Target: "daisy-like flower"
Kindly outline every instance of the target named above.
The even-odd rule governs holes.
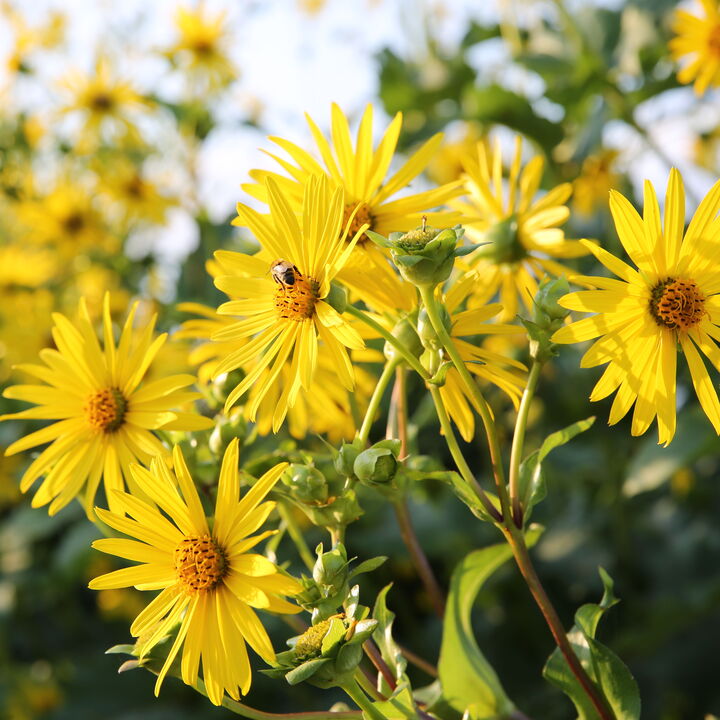
[[[101,55],[96,61],[94,71],[87,74],[80,71],[71,72],[62,79],[61,84],[69,96],[69,101],[60,109],[61,113],[79,112],[84,115],[85,120],[78,145],[82,151],[91,150],[101,138],[101,133],[107,128],[114,132],[123,132],[130,140],[138,139],[138,133],[135,125],[131,118],[131,113],[141,108],[145,101],[129,82],[117,78],[111,69],[111,63],[108,57]]]
[[[538,279],[545,274],[562,275],[567,270],[551,258],[570,258],[587,254],[585,247],[577,241],[566,240],[560,226],[570,217],[566,204],[572,192],[571,183],[564,183],[536,198],[542,177],[544,165],[543,157],[535,156],[521,169],[522,142],[518,135],[507,181],[507,192],[504,191],[502,155],[499,140],[492,149],[486,141],[477,143],[477,156],[465,158],[465,188],[468,195],[467,201],[457,201],[452,204],[463,213],[466,233],[472,242],[485,245],[469,256],[470,271],[457,282],[451,293],[466,295],[470,286],[469,306],[481,306],[498,294],[503,308],[501,319],[506,320],[517,316],[519,297],[528,310],[532,310],[532,301],[538,290]]]
[[[285,575],[266,557],[249,551],[274,530],[252,535],[262,526],[276,503],[263,500],[275,484],[288,463],[278,464],[264,475],[239,499],[238,442],[235,438],[226,450],[221,466],[214,520],[209,524],[179,447],[173,451],[174,474],[160,457],[153,459],[150,470],[132,464],[131,470],[137,485],[156,505],[149,504],[131,494],[114,490],[118,512],[95,510],[105,524],[133,539],[110,538],[94,541],[94,548],[141,564],[96,577],[88,586],[96,590],[132,587],[142,590],[163,590],[137,617],[130,628],[133,636],[138,638],[141,659],[179,623],[179,629],[155,684],[156,696],[169,669],[182,647],[181,674],[185,684],[196,686],[200,664],[209,699],[220,706],[225,693],[237,701],[251,686],[251,672],[246,643],[269,664],[276,659],[270,640],[254,609],[261,609],[278,613],[296,613],[300,609],[279,596],[296,594],[302,588],[296,580]]]
[[[4,397],[33,403],[38,406],[17,413],[1,416],[0,420],[20,419],[55,420],[53,424],[29,434],[10,445],[5,454],[10,455],[51,442],[28,467],[21,481],[21,491],[26,492],[38,478],[45,476],[32,501],[33,508],[50,503],[49,512],[53,515],[82,492],[86,511],[90,514],[101,479],[111,508],[116,509],[113,491],[124,488],[123,477],[132,489],[129,467],[132,462],[148,463],[153,456],[166,454],[166,450],[151,430],[197,430],[212,427],[212,421],[199,415],[172,409],[198,397],[199,393],[182,390],[196,380],[188,374],[170,376],[141,385],[143,379],[166,338],[165,334],[153,338],[155,315],[142,331],[134,331],[132,326],[137,304],[133,306],[122,331],[119,344],[115,346],[109,308],[109,296],[105,297],[103,312],[104,349],[100,347],[84,301],[80,301],[79,318],[75,324],[59,313],[54,314],[53,338],[57,349],[45,349],[39,354],[45,365],[21,364],[17,369],[40,380],[42,384],[11,386],[4,391]]]
[[[216,278],[215,285],[233,299],[218,308],[220,314],[244,317],[213,335],[213,340],[224,342],[253,338],[223,359],[215,369],[215,376],[255,362],[242,381],[229,395],[226,402],[226,411],[246,392],[255,385],[254,396],[248,404],[249,416],[254,419],[259,406],[291,357],[291,378],[278,402],[273,423],[274,431],[278,429],[289,407],[294,405],[300,388],[309,389],[315,374],[320,340],[332,356],[337,377],[348,390],[354,387],[353,369],[345,348],[362,348],[364,344],[359,334],[327,301],[331,282],[345,264],[358,238],[365,229],[362,225],[348,243],[348,227],[342,230],[343,204],[343,188],[331,189],[327,177],[311,177],[306,184],[301,223],[284,195],[271,177],[266,181],[271,214],[264,217],[246,205],[238,204],[239,221],[250,228],[264,249],[255,257],[239,253],[219,253],[226,267],[234,262],[238,273]]]
[[[673,168],[668,181],[663,226],[655,191],[646,180],[642,219],[624,196],[616,192],[611,193],[610,207],[618,234],[625,250],[637,269],[592,243],[583,241],[598,260],[619,278],[581,277],[574,280],[599,289],[572,293],[559,300],[563,307],[597,314],[570,324],[553,334],[553,342],[571,343],[597,339],[580,361],[583,368],[609,363],[589,398],[595,402],[617,391],[610,413],[609,424],[617,423],[635,403],[632,422],[632,435],[644,434],[657,415],[659,442],[666,445],[672,440],[676,425],[675,385],[678,343],[684,353],[699,401],[716,431],[720,434],[720,404],[701,354],[705,355],[716,368],[720,367],[720,350],[715,342],[720,339],[720,276],[717,270],[720,245],[720,182],[716,183],[700,204],[683,237],[685,210],[684,188],[679,172]]]
[[[379,144],[373,149],[373,110],[371,104],[367,106],[359,126],[355,145],[351,136],[347,119],[339,107],[333,103],[331,139],[326,138],[310,117],[306,117],[320,156],[321,162],[296,144],[279,137],[269,138],[292,158],[294,165],[270,153],[289,176],[263,170],[254,170],[249,174],[257,182],[241,186],[251,195],[264,202],[269,202],[264,179],[270,176],[285,194],[292,207],[298,212],[301,208],[305,183],[310,175],[326,174],[343,189],[343,231],[354,212],[348,235],[351,239],[362,225],[384,236],[394,231],[407,231],[419,226],[424,214],[429,224],[436,227],[450,227],[459,220],[458,213],[445,210],[434,212],[428,210],[441,206],[460,194],[461,183],[455,182],[417,193],[394,197],[424,171],[442,141],[442,135],[438,134],[429,139],[392,175],[390,170],[402,124],[402,114],[398,113],[387,128]],[[376,305],[382,302],[389,310],[413,308],[415,289],[400,282],[386,255],[363,234],[359,238],[355,252],[338,278],[354,291],[376,297]]]
[[[701,0],[703,15],[697,16],[683,9],[676,10],[672,22],[672,29],[676,35],[668,44],[672,58],[677,62],[686,57],[687,62],[683,68],[678,71],[677,78],[680,83],[688,84],[694,81],[694,90],[697,95],[703,95],[710,86],[717,87],[720,83],[720,9],[716,0]]]
[[[220,89],[237,77],[237,70],[228,56],[229,37],[225,11],[212,16],[206,11],[205,3],[201,2],[196,8],[178,8],[175,17],[175,24],[179,34],[177,42],[164,53],[169,59],[192,75],[194,79],[206,82],[210,89]]]
[[[607,199],[610,191],[618,184],[620,177],[617,171],[612,167],[618,155],[618,151],[606,149],[587,157],[583,162],[580,174],[573,183],[573,205],[575,210],[582,215],[590,216],[600,207],[606,207]]]

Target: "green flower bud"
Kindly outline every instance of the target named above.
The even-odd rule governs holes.
[[[345,310],[347,306],[347,291],[342,287],[333,283],[328,294],[323,300],[335,309],[338,313],[342,314]]]
[[[324,553],[322,542],[316,549],[317,559],[313,569],[313,579],[319,584],[334,589],[342,588],[346,585],[348,576],[348,565],[347,554],[344,545],[340,543],[330,551]]]
[[[422,344],[415,328],[410,318],[406,316],[397,322],[390,333],[414,356],[418,357],[422,351]],[[395,360],[398,356],[398,352],[394,345],[386,341],[383,352],[387,360]]]
[[[528,333],[530,341],[529,350],[532,358],[541,362],[545,362],[557,353],[555,344],[551,340],[552,335],[561,327],[569,312],[558,304],[558,300],[570,291],[565,277],[552,279],[544,278],[541,283],[534,299],[535,311],[533,321],[521,319]]]
[[[420,339],[424,347],[429,350],[438,350],[442,348],[442,344],[435,331],[425,308],[423,307],[420,311],[418,317],[417,331]],[[438,303],[439,313],[446,331],[450,334],[452,327],[452,321],[449,313],[443,304]]]
[[[219,375],[212,383],[210,392],[211,398],[221,406],[224,404],[227,397],[230,393],[245,377],[245,373],[241,370],[237,369],[230,372]]]
[[[335,470],[343,477],[353,477],[353,465],[357,456],[360,452],[361,448],[354,443],[343,443],[333,461]]]
[[[519,262],[526,257],[527,252],[518,235],[518,223],[515,214],[496,223],[485,232],[482,239],[484,243],[474,256],[478,258],[485,258],[496,264],[510,264]]]
[[[435,286],[445,281],[451,273],[456,255],[456,249],[464,230],[459,227],[442,230],[426,227],[424,217],[422,227],[403,234],[391,233],[388,243],[393,261],[405,280],[419,286]]]
[[[281,476],[281,482],[290,489],[293,496],[297,501],[308,504],[325,504],[328,499],[328,485],[325,476],[316,468],[300,464],[294,463],[289,465]]]
[[[229,417],[222,415],[215,418],[215,426],[210,436],[208,443],[208,447],[213,454],[219,457],[223,455],[228,445],[233,438],[239,438],[241,446],[247,436],[248,426],[247,422],[241,412],[236,411]]]
[[[391,449],[384,447],[379,447],[375,446],[360,453],[356,459],[354,465],[354,473],[361,482],[369,484],[380,484],[390,482],[394,477],[397,471],[398,464],[396,456]]]

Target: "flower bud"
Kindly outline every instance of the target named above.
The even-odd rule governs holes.
[[[399,320],[393,328],[391,333],[413,356],[418,357],[422,351],[422,344],[415,328],[410,318],[406,316]],[[394,345],[386,341],[383,351],[386,359],[393,360],[398,356],[398,352]]]
[[[443,282],[449,277],[455,261],[457,245],[464,231],[460,226],[450,229],[441,230],[427,227],[423,218],[423,226],[403,234],[391,233],[388,243],[393,261],[405,280],[419,286],[428,286],[433,287]]]
[[[334,548],[327,552],[323,552],[322,542],[316,549],[317,559],[313,569],[313,578],[315,582],[328,588],[335,589],[342,588],[347,583],[348,571],[348,565],[347,554],[344,546],[341,542]]]
[[[353,477],[353,465],[357,457],[361,450],[360,444],[355,441],[352,443],[343,443],[333,461],[335,470],[343,477]]]
[[[222,457],[230,441],[237,437],[240,441],[241,446],[247,435],[248,424],[240,411],[235,410],[230,417],[223,415],[215,417],[215,426],[211,434],[208,442],[208,446],[211,452],[218,457]]]
[[[328,496],[328,487],[326,477],[316,468],[300,464],[294,463],[288,466],[281,477],[281,482],[290,489],[293,496],[298,502],[309,504],[323,504],[327,502]]]
[[[391,440],[383,440],[358,455],[353,465],[354,473],[360,482],[371,485],[389,483],[395,476],[398,466],[397,457],[399,450],[399,442]]]
[[[424,307],[419,311],[417,328],[419,337],[424,347],[428,350],[438,350],[442,348],[442,344],[432,324],[425,308]],[[450,334],[452,326],[451,317],[444,304],[438,303],[438,308],[445,330]]]
[[[552,335],[561,327],[569,312],[558,304],[558,300],[570,291],[565,277],[551,279],[544,278],[540,285],[534,300],[535,309],[533,321],[521,319],[528,333],[530,344],[529,348],[531,357],[540,362],[545,362],[551,357],[556,355],[555,345],[551,340]]]

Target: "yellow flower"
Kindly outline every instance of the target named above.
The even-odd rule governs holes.
[[[448,183],[460,179],[464,171],[463,159],[476,151],[478,141],[481,139],[481,133],[478,125],[471,123],[464,123],[462,127],[462,133],[459,139],[452,141],[447,141],[442,144],[428,166],[428,175],[435,182],[439,184]]]
[[[551,258],[569,258],[587,254],[587,250],[577,241],[566,240],[562,229],[558,227],[568,219],[569,211],[565,204],[571,195],[572,186],[565,182],[535,200],[543,174],[544,159],[535,155],[521,171],[522,141],[518,135],[507,181],[507,193],[504,192],[502,157],[499,141],[492,149],[485,141],[477,143],[477,157],[468,157],[465,161],[467,201],[458,201],[452,204],[464,214],[467,235],[472,242],[485,245],[469,256],[470,271],[459,280],[451,291],[451,300],[455,293],[465,296],[470,286],[470,307],[480,306],[498,294],[503,308],[500,319],[505,320],[516,317],[519,297],[529,311],[538,288],[537,279],[545,274],[562,275],[567,270]]]
[[[300,212],[305,182],[310,175],[326,174],[344,190],[342,230],[355,212],[348,236],[352,238],[361,225],[367,224],[369,229],[386,236],[391,232],[411,230],[421,225],[422,215],[427,216],[428,225],[442,228],[455,225],[460,215],[447,211],[432,212],[428,210],[442,205],[460,193],[459,183],[451,183],[417,193],[394,197],[421,174],[441,143],[442,135],[438,133],[425,143],[393,174],[388,177],[402,124],[402,113],[396,114],[377,147],[373,149],[373,112],[371,104],[367,106],[362,118],[354,147],[347,120],[340,108],[333,103],[331,142],[324,136],[310,116],[305,116],[322,160],[318,161],[298,145],[279,137],[269,138],[292,158],[296,165],[270,154],[291,177],[263,170],[254,170],[249,174],[257,182],[241,186],[252,196],[264,202],[269,202],[264,180],[270,176],[287,197],[291,207]],[[384,253],[364,235],[359,238],[355,252],[339,276],[341,281],[362,297],[375,297],[375,305],[382,304],[390,310],[401,308],[412,309],[415,298],[414,287],[400,281]]]
[[[58,271],[58,260],[55,254],[49,250],[24,246],[20,244],[8,244],[0,248],[0,292],[18,287],[33,288],[41,287],[54,278]]]
[[[554,342],[571,343],[599,338],[582,357],[581,367],[591,367],[609,363],[589,398],[595,402],[617,391],[608,421],[612,424],[623,418],[635,402],[631,434],[644,434],[657,415],[659,442],[667,445],[674,436],[676,424],[675,384],[678,342],[685,356],[700,403],[716,431],[720,434],[720,404],[699,349],[716,368],[720,367],[720,350],[715,342],[720,338],[720,275],[717,271],[717,261],[720,254],[720,182],[716,183],[700,204],[684,236],[685,199],[682,178],[674,168],[668,182],[663,228],[655,192],[649,181],[645,183],[644,210],[642,219],[621,193],[611,193],[610,207],[621,243],[637,270],[594,244],[583,241],[600,262],[621,279],[583,276],[576,279],[598,289],[571,293],[559,301],[567,309],[598,313],[560,329],[553,337]]]
[[[175,44],[164,53],[172,60],[199,80],[206,80],[211,89],[220,89],[237,78],[237,70],[228,56],[229,37],[225,11],[212,16],[206,11],[204,1],[195,8],[178,8],[175,18],[175,23],[180,35]]]
[[[573,183],[573,206],[580,215],[590,216],[600,207],[606,208],[606,205],[610,191],[618,184],[620,177],[618,173],[613,170],[613,164],[619,153],[615,150],[604,150],[596,154],[588,156],[583,163],[580,174]]]
[[[155,684],[155,695],[182,645],[181,676],[186,685],[196,686],[201,659],[207,695],[215,705],[221,705],[225,692],[236,700],[250,689],[252,675],[245,643],[270,664],[276,659],[270,640],[253,609],[261,609],[279,613],[296,613],[300,609],[278,596],[296,594],[301,588],[297,581],[280,573],[277,567],[263,555],[247,552],[274,531],[251,535],[261,527],[276,504],[264,500],[288,464],[280,463],[267,472],[239,500],[238,442],[235,438],[226,450],[221,467],[214,520],[209,524],[179,447],[173,453],[175,473],[171,473],[161,458],[153,459],[150,471],[135,464],[130,467],[137,485],[157,506],[147,504],[133,495],[114,490],[119,513],[96,509],[101,520],[111,527],[135,539],[101,539],[92,543],[95,549],[140,563],[101,576],[90,581],[89,588],[101,590],[135,586],[139,590],[163,590],[137,617],[131,627],[132,636],[139,637],[142,658],[179,623],[179,629]]]
[[[492,351],[478,342],[476,336],[483,335],[516,335],[523,332],[521,326],[487,322],[503,309],[498,303],[463,311],[459,305],[462,298],[456,297],[452,300],[446,299],[442,302],[449,314],[450,334],[468,370],[479,379],[496,386],[508,396],[516,409],[526,383],[525,367],[522,363]],[[449,368],[444,385],[440,386],[440,392],[448,413],[457,426],[461,436],[470,443],[475,435],[475,422],[472,407],[479,411],[472,396],[467,391],[457,370]],[[466,340],[465,337],[474,337],[473,341]]]
[[[258,359],[240,384],[229,394],[225,407],[226,411],[247,391],[256,384],[256,393],[249,403],[249,416],[254,419],[259,406],[292,354],[291,379],[278,402],[273,423],[274,431],[280,426],[288,408],[294,405],[300,388],[310,388],[317,366],[319,340],[332,356],[336,375],[346,389],[353,389],[353,370],[345,348],[362,348],[364,344],[360,336],[327,301],[331,282],[346,262],[364,226],[347,242],[347,227],[342,231],[343,195],[341,187],[331,191],[328,178],[311,176],[306,185],[300,224],[286,197],[271,178],[266,181],[271,215],[264,216],[242,204],[238,204],[238,220],[249,227],[264,248],[260,254],[253,256],[236,253],[220,253],[226,265],[234,261],[238,273],[217,278],[214,284],[233,299],[218,308],[220,314],[245,318],[214,334],[213,340],[224,342],[253,338],[223,359],[215,369],[215,376],[245,366],[252,360]]]
[[[676,35],[668,44],[672,58],[677,62],[688,56],[688,62],[677,74],[678,81],[686,85],[694,80],[694,90],[697,95],[703,95],[709,86],[720,86],[720,11],[716,0],[701,0],[704,16],[699,17],[681,9],[676,10],[672,22],[672,29]]]
[[[61,81],[61,86],[69,95],[69,101],[60,109],[60,113],[81,112],[85,118],[78,145],[80,151],[91,151],[101,139],[104,132],[109,131],[114,134],[122,133],[133,142],[138,142],[139,136],[130,114],[142,107],[144,100],[129,82],[121,80],[114,76],[109,58],[105,56],[99,56],[91,73],[76,71],[68,73]]]
[[[90,513],[99,484],[102,478],[110,508],[118,507],[111,491],[123,488],[123,478],[130,483],[129,465],[138,460],[146,464],[153,456],[167,452],[151,430],[196,430],[211,427],[212,421],[193,413],[177,412],[171,409],[199,395],[181,390],[195,381],[192,375],[174,375],[139,386],[166,338],[164,334],[153,339],[155,317],[140,331],[134,331],[132,326],[137,304],[131,309],[117,346],[114,341],[109,309],[109,296],[105,297],[103,317],[104,349],[99,344],[84,301],[80,301],[79,318],[75,324],[59,313],[54,314],[53,338],[57,349],[44,349],[39,355],[46,365],[20,364],[18,370],[41,380],[43,384],[11,386],[4,391],[4,397],[33,403],[38,406],[17,413],[1,416],[0,420],[27,419],[57,421],[14,442],[5,452],[10,455],[51,442],[29,466],[21,480],[21,490],[25,493],[39,477],[45,476],[31,503],[35,508],[50,503],[49,512],[54,514],[83,492],[86,511]]]
[[[31,54],[39,49],[49,49],[61,43],[64,37],[65,25],[65,17],[57,12],[50,13],[47,20],[44,24],[34,27],[30,27],[23,16],[16,10],[10,2],[1,2],[0,8],[4,20],[8,21],[12,29],[14,37],[14,46],[7,60],[7,68],[12,72],[33,72],[29,59]]]

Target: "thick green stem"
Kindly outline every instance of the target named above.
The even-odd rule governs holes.
[[[433,288],[425,286],[420,289],[423,302],[434,330],[460,376],[482,421],[486,434],[494,477],[502,510],[503,517],[510,517],[510,505],[504,475],[504,471],[499,441],[490,409],[477,384],[468,370],[457,348],[445,327],[439,312]]]
[[[347,694],[370,719],[375,720],[385,720],[385,716],[377,709],[364,693],[355,680],[351,680],[346,684],[341,687]]]
[[[279,514],[287,529],[287,531],[294,543],[303,562],[311,572],[314,566],[315,560],[303,535],[296,523],[292,515],[292,510],[288,508],[282,502],[277,505]]]
[[[429,376],[416,357],[396,338],[385,328],[364,312],[349,304],[345,311],[350,314],[359,319],[373,329],[399,352],[405,362],[422,377],[427,380]]]
[[[462,477],[474,490],[486,511],[496,522],[501,523],[503,518],[489,499],[484,491],[475,478],[466,461],[457,441],[438,386],[431,385],[429,388],[448,448]]]
[[[523,511],[519,495],[519,470],[522,456],[529,409],[536,390],[542,365],[539,361],[533,360],[527,383],[519,407],[512,444],[509,471],[509,488],[513,519],[517,527],[522,527],[523,519],[522,515]]]
[[[288,713],[272,713],[261,711],[224,696],[222,706],[240,716],[254,720],[358,720],[362,717],[362,713],[356,711],[342,712],[329,712],[331,711]],[[203,680],[198,678],[195,689],[207,697],[207,692]]]
[[[377,382],[369,403],[363,422],[358,435],[363,444],[367,443],[372,425],[386,388],[394,376],[398,361],[393,360],[386,363],[380,377]]]
[[[543,587],[532,563],[524,537],[520,529],[508,523],[503,532],[512,549],[516,563],[538,606],[551,632],[556,643],[572,672],[584,690],[602,720],[615,720],[615,715],[608,705],[606,699],[590,678],[580,662],[569,641],[559,617]]]

